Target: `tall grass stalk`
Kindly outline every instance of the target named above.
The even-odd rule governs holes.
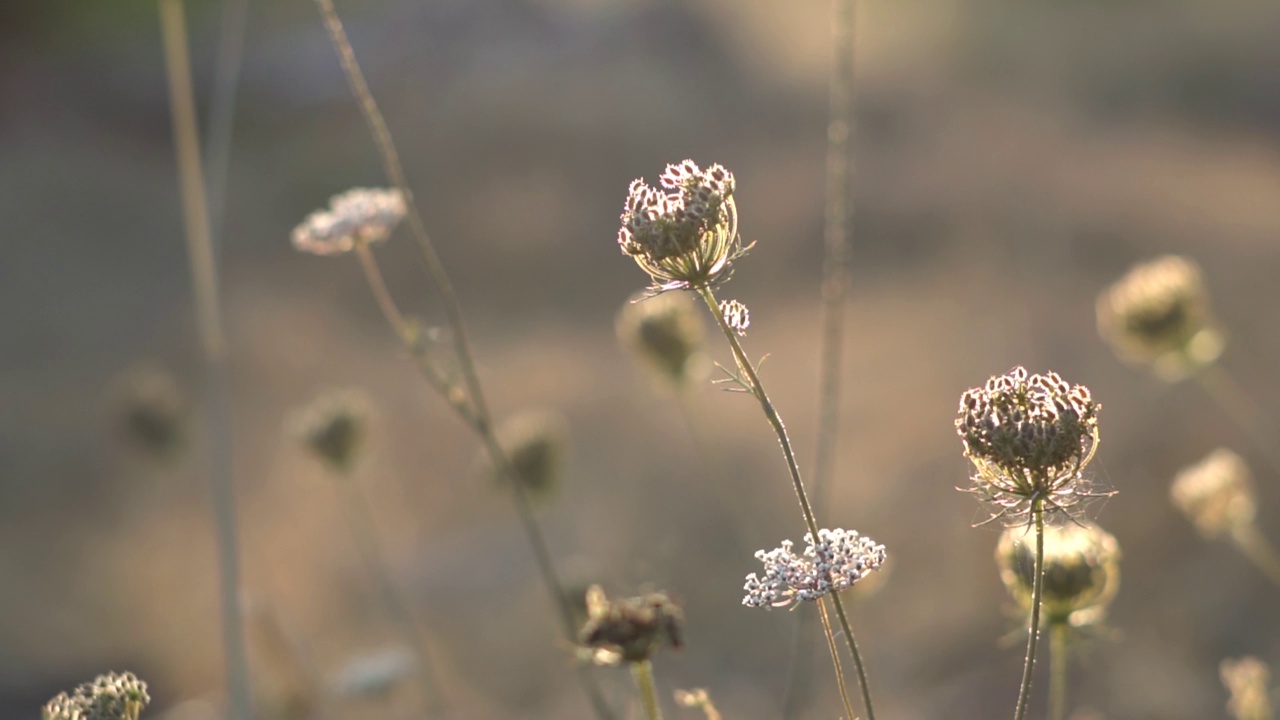
[[[820,505],[824,501],[835,466],[835,441],[839,431],[839,410],[842,393],[846,300],[849,284],[850,237],[855,206],[853,201],[854,161],[853,139],[855,123],[856,0],[831,0],[833,60],[829,81],[829,117],[827,135],[824,253],[821,299],[817,441],[811,491]],[[790,671],[784,697],[784,716],[792,717],[798,714],[802,700],[807,697],[811,678],[812,644],[812,615],[806,612],[797,614]]]
[[[427,275],[438,295],[452,335],[454,352],[463,378],[467,401],[465,405],[454,401],[446,392],[446,398],[481,439],[493,465],[510,478],[510,493],[523,531],[534,555],[539,573],[551,596],[569,643],[576,640],[576,622],[571,602],[555,569],[544,535],[536,518],[526,489],[512,471],[511,466],[495,435],[492,421],[475,366],[469,335],[453,285],[427,232],[411,190],[408,186],[401,162],[385,120],[370,91],[345,31],[331,0],[315,0],[323,21],[338,54],[349,85],[371,132],[389,180],[402,193],[406,205],[408,221],[420,251]],[[587,668],[582,667],[578,674],[597,716],[604,720],[612,717],[597,684]],[[406,337],[402,317],[398,325],[389,313],[388,318],[402,339]],[[437,385],[438,389],[447,391],[446,387]]]
[[[1035,554],[1033,591],[1032,593],[1028,645],[1014,720],[1025,720],[1032,681],[1032,676],[1038,643],[1044,579],[1044,497],[1036,496],[1032,501],[1031,512],[1034,519],[1036,549]]]
[[[816,543],[819,536],[819,528],[807,494],[792,446],[781,418],[768,396],[753,366],[742,347],[735,332],[725,320],[713,291],[709,287],[703,286],[697,290],[729,343],[739,372],[738,379],[747,391],[755,397],[780,444],[807,529]],[[863,662],[851,627],[838,592],[832,592],[830,596],[853,660],[858,677],[868,720],[875,720],[874,710]]]
[[[213,507],[216,526],[221,614],[228,711],[231,720],[250,720],[252,711],[240,593],[240,574],[227,369],[227,354],[218,294],[217,265],[210,234],[209,216],[203,175],[182,0],[159,0],[158,4],[170,94],[171,112],[198,329],[205,366],[204,407],[207,415]]]

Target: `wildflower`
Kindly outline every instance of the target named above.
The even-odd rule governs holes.
[[[649,660],[653,653],[664,644],[676,649],[683,647],[683,612],[663,593],[651,593],[644,596],[609,600],[600,586],[592,585],[586,593],[587,619],[580,631],[579,638],[583,646],[593,651],[591,655],[597,664],[615,664],[619,661],[639,663]]]
[[[295,249],[319,255],[339,254],[351,251],[359,243],[374,243],[386,240],[405,215],[406,205],[402,193],[397,189],[355,188],[331,198],[328,210],[315,211],[293,230],[291,238]]]
[[[364,438],[369,412],[369,405],[366,397],[357,391],[349,390],[337,390],[321,395],[293,415],[290,423],[293,433],[309,451],[336,470],[344,473],[349,471],[355,460]]]
[[[792,552],[793,542],[785,539],[780,547],[769,551],[759,550],[754,556],[764,564],[764,578],[752,573],[745,578],[743,606],[775,608],[818,599],[829,593],[847,589],[874,570],[879,569],[886,559],[885,548],[852,530],[834,529],[820,529],[816,543],[810,533],[805,535],[806,548],[802,556]]]
[[[669,293],[638,302],[628,302],[619,313],[616,327],[620,340],[634,351],[660,375],[677,386],[685,386],[696,377],[705,366],[702,350],[704,327],[692,300],[684,294]]]
[[[1105,616],[1106,609],[1118,590],[1120,553],[1118,544],[1113,536],[1095,525],[1070,523],[1065,525],[1045,527],[1044,544],[1043,609],[1048,624],[1066,624],[1076,627],[1095,624]],[[996,561],[1005,587],[1026,611],[1030,611],[1033,594],[1034,576],[1035,540],[1022,528],[1007,528],[1002,535],[996,549]]]
[[[498,425],[495,434],[513,475],[530,494],[544,498],[557,488],[563,475],[569,443],[568,424],[562,415],[548,411],[531,411],[512,416]],[[486,471],[495,482],[505,482],[508,478],[489,463]]]
[[[80,684],[72,694],[62,693],[50,700],[42,710],[42,720],[138,720],[139,715],[150,701],[146,684],[130,672],[101,674],[93,682]]]
[[[666,193],[638,179],[630,184],[617,240],[623,253],[632,257],[652,278],[651,294],[680,289],[714,288],[730,278],[733,262],[745,253],[737,229],[737,214],[733,195],[735,183],[733,174],[716,163],[704,171],[690,159],[675,165],[668,165],[660,179]]]
[[[744,336],[750,323],[749,312],[746,306],[737,300],[722,300],[718,306],[725,323],[740,336]]]
[[[1248,656],[1237,659],[1224,659],[1220,665],[1221,680],[1231,694],[1227,704],[1227,709],[1236,720],[1270,720],[1273,716],[1269,687],[1270,675],[1267,665],[1257,658]]]
[[[1252,486],[1252,476],[1247,464],[1239,455],[1225,448],[1219,448],[1197,463],[1180,471],[1171,486],[1171,497],[1174,504],[1196,527],[1203,536],[1210,538],[1253,524],[1256,507]]]
[[[1095,497],[1079,472],[1092,458],[1099,440],[1097,420],[1098,404],[1094,403],[1087,387],[1069,384],[1055,373],[1029,375],[1023,367],[1016,367],[1007,374],[990,378],[985,386],[971,389],[962,394],[955,426],[965,448],[965,454],[976,468],[972,491],[991,501],[998,509],[992,519],[1005,516],[1019,517],[1041,500],[1049,508],[1067,511],[1087,497]]]
[[[1122,359],[1133,364],[1151,365],[1159,377],[1169,381],[1179,380],[1216,360],[1225,345],[1222,335],[1215,327],[1199,267],[1189,257],[1165,256],[1135,267],[1099,296],[1097,303],[1097,322],[1100,333]]]

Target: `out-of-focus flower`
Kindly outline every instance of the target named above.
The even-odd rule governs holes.
[[[319,255],[331,255],[349,252],[359,243],[374,243],[386,240],[406,214],[406,202],[398,189],[354,188],[331,198],[329,208],[314,212],[293,230],[291,237],[295,249]]]

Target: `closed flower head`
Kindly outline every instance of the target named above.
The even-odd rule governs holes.
[[[495,431],[499,446],[503,451],[512,474],[528,493],[535,497],[546,497],[558,488],[563,475],[569,448],[569,427],[563,416],[549,411],[530,411],[512,416],[499,424]],[[495,482],[502,483],[510,480],[490,464],[485,464],[486,470]]]
[[[633,663],[647,661],[663,644],[679,650],[683,645],[683,612],[663,593],[651,593],[640,597],[608,599],[600,586],[594,585],[588,589],[586,597],[587,619],[579,633],[579,640],[584,647],[592,651],[592,658],[598,664],[610,665],[622,661]]]
[[[985,386],[970,389],[961,395],[955,428],[976,471],[972,490],[993,502],[999,509],[994,517],[1019,516],[1038,501],[1053,509],[1067,510],[1086,497],[1092,497],[1079,472],[1092,458],[1099,441],[1097,415],[1099,408],[1085,386],[1069,384],[1054,372],[1030,375],[1023,367],[1016,367],[1007,374],[990,378]]]
[[[1200,269],[1191,259],[1178,256],[1165,256],[1137,266],[1099,296],[1097,303],[1097,320],[1100,333],[1122,359],[1133,364],[1151,365],[1159,376],[1170,381],[1179,380],[1195,370],[1211,363],[1220,355],[1224,344],[1221,334],[1215,327]]]
[[[1044,576],[1042,609],[1049,624],[1064,623],[1076,627],[1095,624],[1103,619],[1106,609],[1118,589],[1120,550],[1114,537],[1095,525],[1070,523],[1045,527],[1044,546]],[[1023,528],[1007,528],[1002,535],[996,549],[996,561],[1005,587],[1025,611],[1031,610],[1034,577],[1035,537]]]
[[[331,198],[329,209],[314,212],[295,228],[291,237],[295,249],[319,255],[339,254],[351,251],[359,243],[374,243],[386,240],[405,215],[406,205],[402,193],[396,189],[356,188]]]
[[[702,355],[704,328],[693,302],[686,294],[668,293],[637,302],[628,302],[620,311],[617,323],[618,338],[658,374],[676,386],[684,386],[695,380],[705,365]]]
[[[808,533],[805,537],[807,547],[801,556],[792,552],[793,542],[785,539],[780,547],[769,551],[759,550],[754,556],[764,564],[763,578],[752,572],[745,578],[743,606],[770,608],[794,605],[800,602],[817,600],[829,593],[848,589],[872,571],[879,569],[886,559],[885,548],[852,530],[834,529],[820,529],[817,541]]]
[[[80,684],[72,694],[62,693],[48,702],[42,710],[42,720],[137,720],[141,712],[150,702],[146,684],[130,672],[101,674],[93,682]]]
[[[321,395],[293,415],[290,422],[293,434],[311,452],[321,460],[340,472],[348,472],[354,463],[364,439],[370,413],[368,400],[363,394],[350,390],[337,390]]]
[[[1171,486],[1171,497],[1174,504],[1196,527],[1203,536],[1211,538],[1253,524],[1256,508],[1256,504],[1252,488],[1252,475],[1245,461],[1231,450],[1219,448],[1197,463],[1180,471]]]
[[[630,256],[651,276],[653,294],[670,290],[715,287],[727,280],[732,272],[732,263],[745,252],[737,231],[737,214],[733,195],[735,182],[732,174],[718,163],[703,170],[690,159],[675,165],[668,165],[660,179],[663,190],[655,188],[638,179],[630,184],[617,240],[623,253]]]

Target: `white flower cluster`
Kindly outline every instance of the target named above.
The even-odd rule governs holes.
[[[403,194],[396,189],[355,188],[332,198],[328,210],[317,211],[309,215],[292,233],[292,242],[296,250],[321,255],[341,254],[352,250],[357,242],[371,243],[384,241],[405,216],[406,204]]]
[[[759,550],[754,556],[764,564],[763,579],[755,573],[746,576],[744,606],[771,608],[792,605],[802,601],[816,600],[829,593],[846,589],[882,565],[886,558],[885,547],[851,530],[837,529],[821,529],[816,544],[811,534],[805,535],[806,549],[801,556],[792,551],[793,542],[785,539],[780,547],[769,551]]]

